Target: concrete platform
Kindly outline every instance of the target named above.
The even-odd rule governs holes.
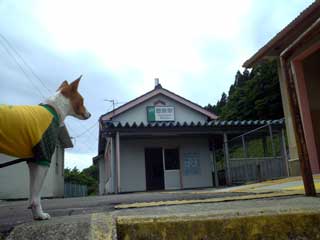
[[[32,221],[30,214],[25,207],[26,202],[22,201],[14,202],[0,202],[0,227],[3,233],[10,232],[8,239],[141,239],[224,239],[212,237],[225,235],[225,239],[242,239],[241,234],[248,239],[263,239],[262,236],[270,236],[266,239],[320,239],[320,197],[304,197],[302,191],[296,188],[301,182],[297,177],[223,189],[209,189],[163,192],[140,193],[69,199],[53,199],[44,201],[44,208],[53,216],[53,220],[38,222]],[[275,233],[274,238],[270,235],[270,228]],[[288,190],[287,185],[296,189]],[[175,228],[176,236],[172,236]]]
[[[98,213],[56,218],[49,221],[27,223],[18,226],[10,233],[9,240],[27,239],[102,239],[212,239],[213,234],[219,234],[219,236],[227,231],[229,232],[225,237],[215,239],[241,239],[241,233],[249,239],[262,239],[257,236],[269,236],[267,239],[281,239],[291,233],[291,239],[320,239],[320,198],[298,196],[294,197],[283,197],[262,199],[201,204],[195,204],[128,209],[117,210],[106,213]],[[275,236],[283,236],[280,238],[270,238],[270,229]],[[247,232],[250,227],[255,226],[256,232]],[[175,226],[175,235],[173,235],[172,226]],[[196,238],[190,236],[194,233]]]

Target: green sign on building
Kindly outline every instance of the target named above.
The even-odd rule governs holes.
[[[175,120],[174,111],[174,107],[170,106],[148,106],[147,109],[147,121],[151,122],[154,121],[173,121]]]
[[[148,106],[147,109],[147,119],[148,123],[150,121],[155,121],[155,107],[153,106]]]

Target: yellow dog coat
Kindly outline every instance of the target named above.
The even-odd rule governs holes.
[[[0,105],[0,152],[9,155],[21,158],[27,158],[36,163],[42,165],[49,166],[51,161],[52,156],[56,146],[58,138],[59,124],[59,117],[53,108],[48,105],[30,106],[20,106]]]

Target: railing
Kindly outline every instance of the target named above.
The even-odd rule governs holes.
[[[69,197],[80,197],[87,196],[88,194],[88,190],[86,185],[83,185],[71,183],[66,182],[64,185],[64,197],[68,198]]]
[[[238,184],[255,181],[260,181],[270,179],[274,179],[288,176],[288,170],[286,150],[284,134],[284,129],[279,129],[273,130],[271,125],[265,125],[249,132],[233,138],[229,140],[225,137],[225,155],[227,175],[226,174],[228,184]]]

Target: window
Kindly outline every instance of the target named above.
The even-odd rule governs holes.
[[[177,149],[166,149],[164,150],[165,164],[165,170],[178,170],[180,169],[179,156],[179,150]]]

